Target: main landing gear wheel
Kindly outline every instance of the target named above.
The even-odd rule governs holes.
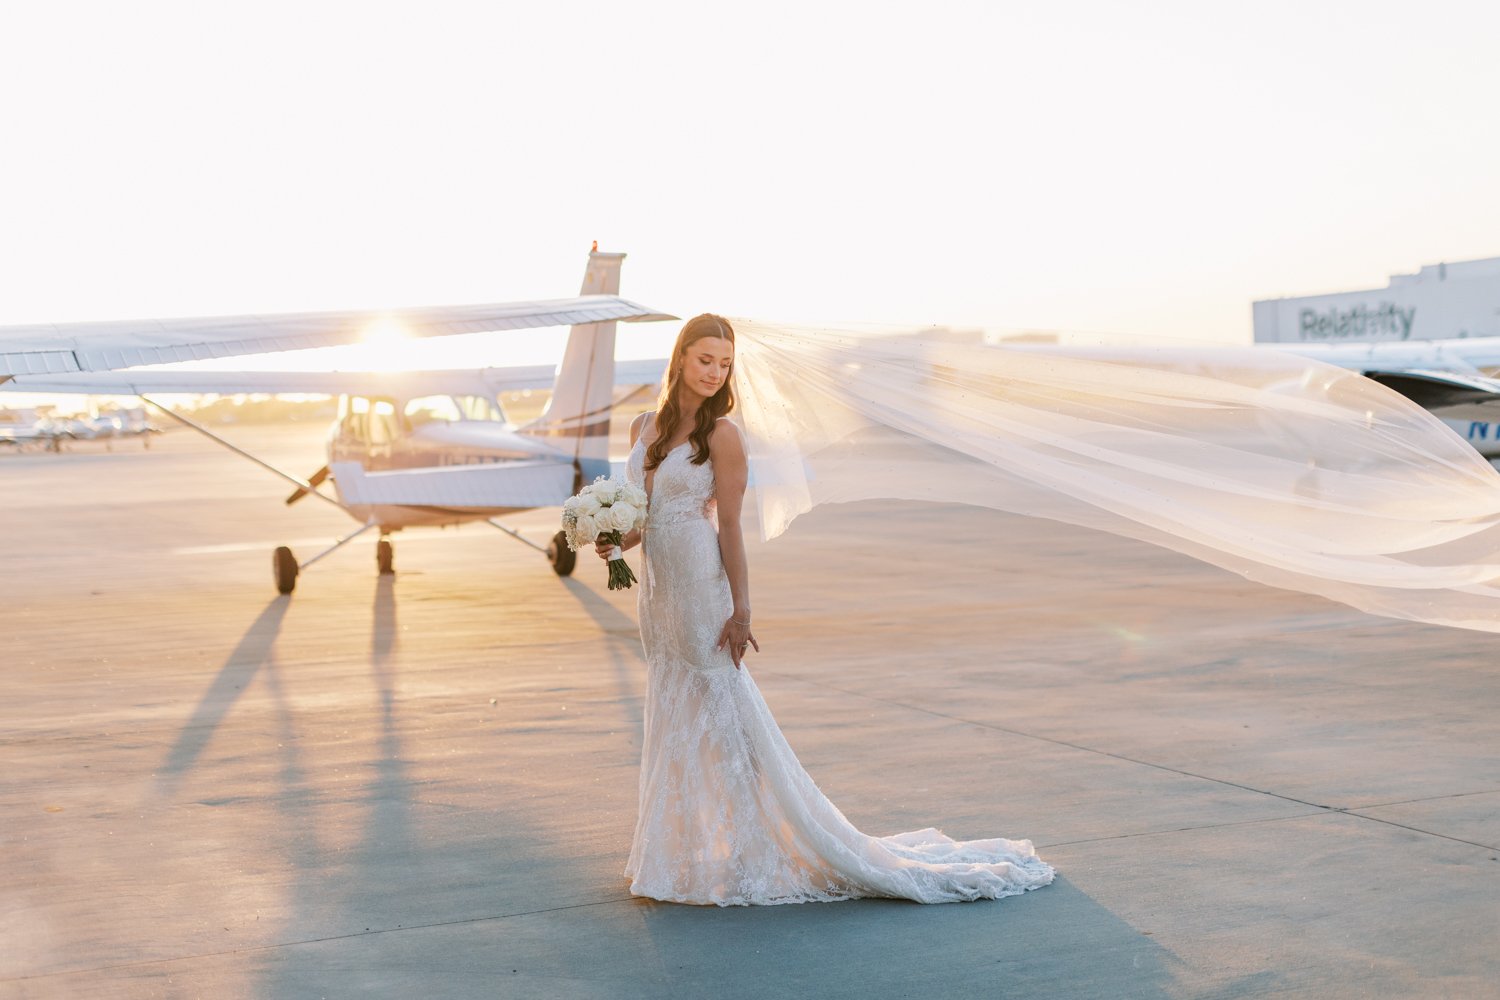
[[[278,592],[283,595],[288,595],[293,592],[299,571],[299,564],[288,547],[282,546],[275,549],[273,556],[273,573]]]
[[[565,577],[570,576],[575,567],[577,555],[568,545],[565,532],[559,531],[553,537],[547,548],[546,553],[554,571],[560,576]]]
[[[394,573],[393,564],[393,544],[387,539],[383,538],[378,541],[376,551],[378,568],[381,575],[390,575]]]

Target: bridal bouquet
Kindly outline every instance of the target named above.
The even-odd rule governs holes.
[[[562,514],[562,524],[570,548],[575,552],[594,545],[600,538],[614,546],[608,564],[610,590],[630,588],[637,579],[625,560],[620,547],[625,533],[643,528],[646,522],[647,498],[643,489],[634,483],[601,477],[564,503]]]

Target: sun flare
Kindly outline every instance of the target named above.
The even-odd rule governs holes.
[[[348,360],[352,368],[373,371],[395,371],[422,368],[423,340],[412,336],[411,332],[397,319],[390,317],[380,317],[369,324],[363,332],[361,342],[346,349],[351,356]]]

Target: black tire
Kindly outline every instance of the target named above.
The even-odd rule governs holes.
[[[555,534],[547,548],[547,556],[555,572],[562,577],[570,576],[575,568],[577,555],[568,545],[565,532],[560,531]]]
[[[293,592],[299,571],[299,567],[297,561],[288,547],[282,546],[275,549],[273,556],[273,574],[277,591],[283,595],[288,595]]]
[[[378,567],[380,575],[390,575],[394,573],[393,564],[393,545],[388,539],[383,538],[378,541],[376,550]]]

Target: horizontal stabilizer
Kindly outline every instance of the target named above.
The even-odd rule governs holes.
[[[334,463],[331,468],[342,502],[350,506],[412,506],[451,509],[500,510],[560,505],[573,491],[575,470],[571,462],[541,461],[524,461],[476,465],[367,473],[357,462]]]
[[[363,341],[370,332],[392,329],[415,338],[623,320],[645,321],[671,318],[665,314],[614,295],[585,295],[572,298],[480,305],[220,317],[157,319],[0,327],[0,376],[61,374],[66,372],[111,370],[146,365],[349,344]]]

